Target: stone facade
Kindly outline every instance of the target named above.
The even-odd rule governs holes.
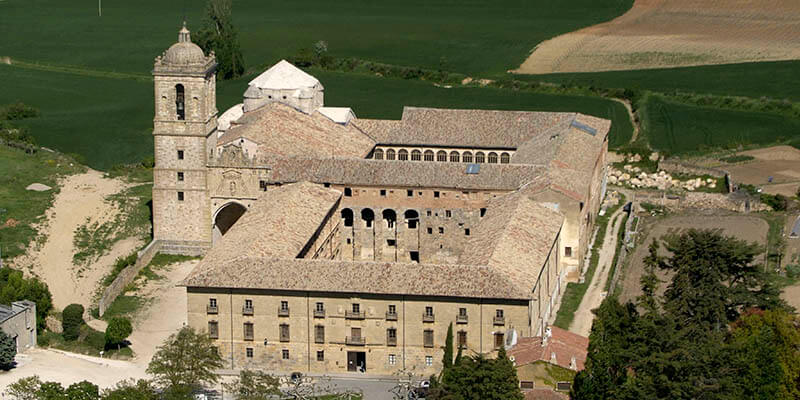
[[[12,338],[16,344],[17,352],[20,353],[28,349],[36,347],[37,337],[36,303],[26,300],[14,302],[10,306],[0,305],[0,329]]]

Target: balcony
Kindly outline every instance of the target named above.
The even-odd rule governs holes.
[[[218,307],[216,306],[207,305],[207,314],[218,314]]]
[[[347,336],[345,341],[346,345],[360,346],[364,346],[366,345],[366,341],[365,337]]]
[[[387,335],[387,346],[397,346],[397,337],[388,337]]]
[[[325,318],[326,314],[325,310],[317,310],[315,309],[313,313],[313,317],[316,318]]]
[[[285,308],[279,307],[278,312],[278,316],[281,317],[289,317],[290,313],[289,312],[289,308]]]
[[[505,320],[504,316],[495,316],[493,319],[493,324],[496,325],[500,326],[505,325]]]
[[[463,315],[458,314],[456,318],[456,323],[459,324],[467,324],[468,322],[468,315],[465,314]]]
[[[346,319],[359,320],[364,320],[365,318],[365,312],[361,311],[362,312],[346,311],[345,313],[345,317]]]
[[[422,319],[422,321],[426,323],[430,323],[435,322],[435,319],[434,314],[423,314]]]
[[[388,312],[387,310],[386,315],[386,320],[389,321],[396,321],[398,320],[398,316],[396,312]]]
[[[242,314],[245,315],[250,315],[250,316],[254,315],[254,309],[252,306],[248,307],[247,306],[243,306],[242,310]]]

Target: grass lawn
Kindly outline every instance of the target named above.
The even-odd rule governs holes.
[[[128,79],[114,79],[13,67],[0,63],[0,104],[7,104],[18,100],[40,109],[40,117],[18,121],[19,125],[27,126],[40,145],[58,150],[67,154],[78,153],[90,167],[103,170],[116,164],[139,162],[144,156],[152,154],[153,148],[152,130],[153,107],[153,87],[151,83]],[[0,2],[0,15],[4,5]]]
[[[720,148],[735,148],[739,145],[759,144],[764,145],[781,142],[800,145],[800,120],[766,113],[724,110],[671,103],[656,96],[649,96],[640,109],[642,134],[646,136],[651,146],[655,149],[677,155],[702,152]]]
[[[800,61],[779,61],[777,62],[760,62],[691,67],[584,73],[565,73],[538,75],[519,75],[518,79],[601,87],[618,88],[645,89],[662,92],[678,91],[759,98],[765,96],[777,99],[788,99],[795,102],[800,101],[800,73]]]
[[[320,40],[327,40],[330,53],[335,56],[349,56],[401,65],[437,68],[442,64],[449,70],[473,74],[499,74],[520,64],[535,45],[554,36],[612,19],[628,10],[633,5],[633,0],[499,0],[495,1],[473,0],[408,1],[328,0],[284,1],[238,0],[234,2],[233,15],[248,65],[270,64]],[[4,40],[0,44],[0,55],[45,63],[81,66],[108,71],[148,74],[152,66],[152,60],[176,40],[181,21],[185,15],[190,29],[197,30],[204,15],[205,0],[167,2],[155,0],[124,1],[108,0],[103,2],[102,17],[98,16],[98,2],[67,2],[56,0],[6,0],[0,3],[0,25]]]
[[[42,151],[32,155],[20,150],[0,145],[0,203],[0,237],[0,247],[3,259],[10,259],[25,252],[37,235],[33,225],[43,219],[45,212],[50,206],[58,189],[58,177],[80,172],[84,168],[74,163],[72,159],[59,154]],[[50,186],[53,190],[42,192],[29,191],[24,188],[33,183],[40,183]]]

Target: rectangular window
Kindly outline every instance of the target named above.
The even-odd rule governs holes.
[[[253,307],[253,303],[251,299],[246,299],[245,302],[245,308],[252,309]]]
[[[358,303],[353,303],[352,306],[352,312],[355,313],[360,313],[360,304]]]
[[[504,316],[504,310],[502,309],[496,309],[496,317],[499,318],[503,318]]]
[[[315,310],[319,312],[324,312],[324,304],[321,302],[317,302],[315,306]]]
[[[352,327],[351,330],[351,336],[355,339],[360,339],[361,337],[361,328],[356,327]]]
[[[218,322],[216,321],[209,321],[208,324],[208,332],[209,338],[213,339],[217,339],[219,337],[218,334]]]
[[[444,227],[440,227],[438,228],[439,234],[444,234]]]
[[[179,160],[183,160],[184,158],[184,151],[182,150],[177,150],[177,159]]]
[[[387,346],[397,346],[397,333],[396,328],[388,328],[387,331]]]
[[[352,189],[350,188],[344,188],[344,196],[347,197],[351,197],[352,195]]]
[[[178,201],[184,201],[184,192],[179,191],[177,194]]]
[[[431,210],[427,210],[427,215],[429,218],[432,214]]]
[[[425,363],[428,367],[432,366],[433,362],[433,357],[431,356],[426,356],[425,359]]]
[[[217,307],[217,299],[213,298],[210,298],[209,301],[209,306],[212,307]]]
[[[425,309],[425,315],[428,316],[432,316],[434,315],[433,311],[433,307],[431,306],[426,306]]]
[[[407,190],[407,197],[413,197],[413,190]]]
[[[289,309],[288,305],[288,301],[281,301],[280,306],[280,310],[283,311],[288,311]]]
[[[267,182],[263,180],[260,180],[259,183],[259,189],[262,191],[267,191]]]
[[[504,346],[504,334],[500,332],[494,334],[495,342],[494,340],[494,345],[495,349],[498,349]]]
[[[396,305],[389,305],[388,308],[388,312],[391,314],[396,314]]]
[[[424,333],[423,337],[424,347],[428,347],[430,348],[434,347],[434,331],[430,329],[426,329],[423,333]]]
[[[410,254],[410,260],[413,262],[419,262],[419,252],[417,251],[411,251]]]
[[[394,354],[389,354],[388,357],[388,361],[389,365],[395,365],[396,363],[396,355]]]
[[[380,190],[380,196],[384,196],[385,198],[386,194],[386,190],[385,189],[381,189],[383,190]]]
[[[459,308],[459,316],[467,316],[467,309],[465,308]]]
[[[289,342],[290,340],[290,334],[289,325],[287,324],[281,324],[279,325],[280,337],[280,342]]]
[[[470,230],[469,228],[465,228],[465,236],[470,236]]]
[[[396,240],[392,239],[387,239],[387,246],[393,247],[396,246]]]
[[[184,181],[184,172],[177,172],[177,180],[180,181]]]
[[[248,348],[250,347],[246,348],[246,357],[252,359],[253,357],[253,348]]]
[[[571,257],[572,255],[572,247],[568,246],[566,247],[565,248],[565,256],[567,257]]]
[[[467,332],[465,331],[459,331],[458,334],[458,340],[457,344],[459,348],[466,348],[467,346]]]
[[[446,218],[451,218],[452,216],[451,210],[446,210],[445,214]]]
[[[284,360],[288,360],[289,358],[289,350],[287,349],[283,349],[282,352],[282,359]]]
[[[427,229],[427,233],[430,234],[432,234],[433,230],[432,227],[428,227]]]
[[[438,191],[434,191],[434,198],[439,198],[440,196],[440,192]]]
[[[244,340],[250,341],[254,340],[254,327],[253,323],[249,322],[247,322],[243,324],[244,330]]]
[[[316,357],[317,361],[321,362],[324,361],[324,351],[317,351],[316,353]]]
[[[322,325],[316,325],[315,328],[315,343],[324,343],[325,331],[325,327]]]

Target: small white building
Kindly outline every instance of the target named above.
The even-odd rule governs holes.
[[[17,352],[20,353],[36,346],[37,338],[36,305],[33,301],[24,300],[11,303],[11,307],[4,305],[0,305],[0,329],[8,335],[15,341]]]

